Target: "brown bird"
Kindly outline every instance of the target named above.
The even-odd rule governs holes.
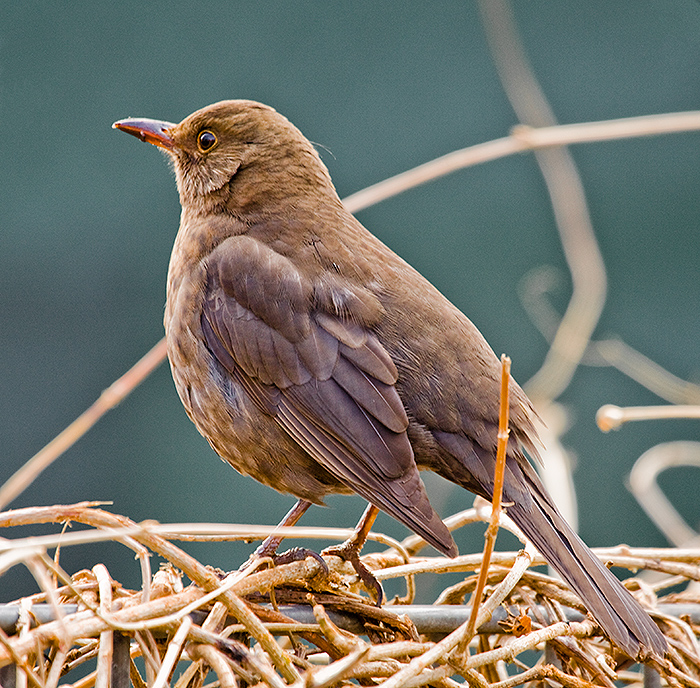
[[[165,321],[169,357],[175,383],[187,413],[218,454],[240,472],[301,501],[284,522],[293,524],[311,503],[321,504],[328,493],[357,493],[413,530],[446,556],[458,554],[451,535],[429,503],[418,469],[427,469],[489,500],[492,496],[498,419],[500,363],[476,326],[423,277],[362,226],[344,207],[314,146],[289,121],[270,107],[247,100],[222,101],[193,113],[178,124],[145,119],[124,119],[113,126],[164,149],[173,161],[182,208],[181,223],[170,260]],[[650,617],[565,522],[522,450],[536,454],[533,406],[514,381],[511,385],[511,431],[503,496],[507,513],[578,595],[609,637],[632,658],[665,653],[666,641]]]

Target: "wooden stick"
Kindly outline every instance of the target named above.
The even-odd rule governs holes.
[[[494,480],[491,520],[485,534],[485,543],[482,561],[477,584],[471,600],[472,609],[465,636],[459,648],[460,653],[464,652],[474,634],[481,599],[488,575],[488,570],[498,531],[498,527],[501,510],[502,496],[509,432],[509,385],[511,361],[507,356],[501,355],[502,370],[497,453]]]

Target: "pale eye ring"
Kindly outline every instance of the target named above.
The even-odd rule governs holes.
[[[212,131],[208,130],[202,130],[198,135],[197,141],[199,149],[203,152],[207,151],[214,147],[218,141],[217,137]]]

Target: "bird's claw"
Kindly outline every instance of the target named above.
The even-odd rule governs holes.
[[[327,564],[320,554],[312,550],[299,547],[294,547],[280,554],[276,554],[272,555],[273,564],[277,566],[290,563],[297,561],[302,561],[308,557],[310,557],[317,561],[322,568],[324,575],[328,576],[330,572]]]
[[[273,566],[278,566],[298,561],[302,561],[308,557],[313,558],[321,567],[323,576],[327,578],[330,573],[327,563],[320,554],[306,548],[294,547],[280,554],[273,552],[264,552],[257,550],[251,555],[249,559],[240,566],[239,571],[244,571],[250,568],[263,559],[267,560]]]
[[[380,583],[374,575],[362,562],[356,547],[351,543],[346,543],[324,549],[321,554],[324,555],[336,556],[350,563],[364,585],[370,594],[374,593],[376,607],[381,607],[384,599],[384,593]]]

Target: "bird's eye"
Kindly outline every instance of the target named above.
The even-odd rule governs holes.
[[[217,138],[215,134],[208,130],[204,130],[199,133],[197,141],[199,149],[203,152],[205,152],[209,150],[215,146],[217,142]]]

